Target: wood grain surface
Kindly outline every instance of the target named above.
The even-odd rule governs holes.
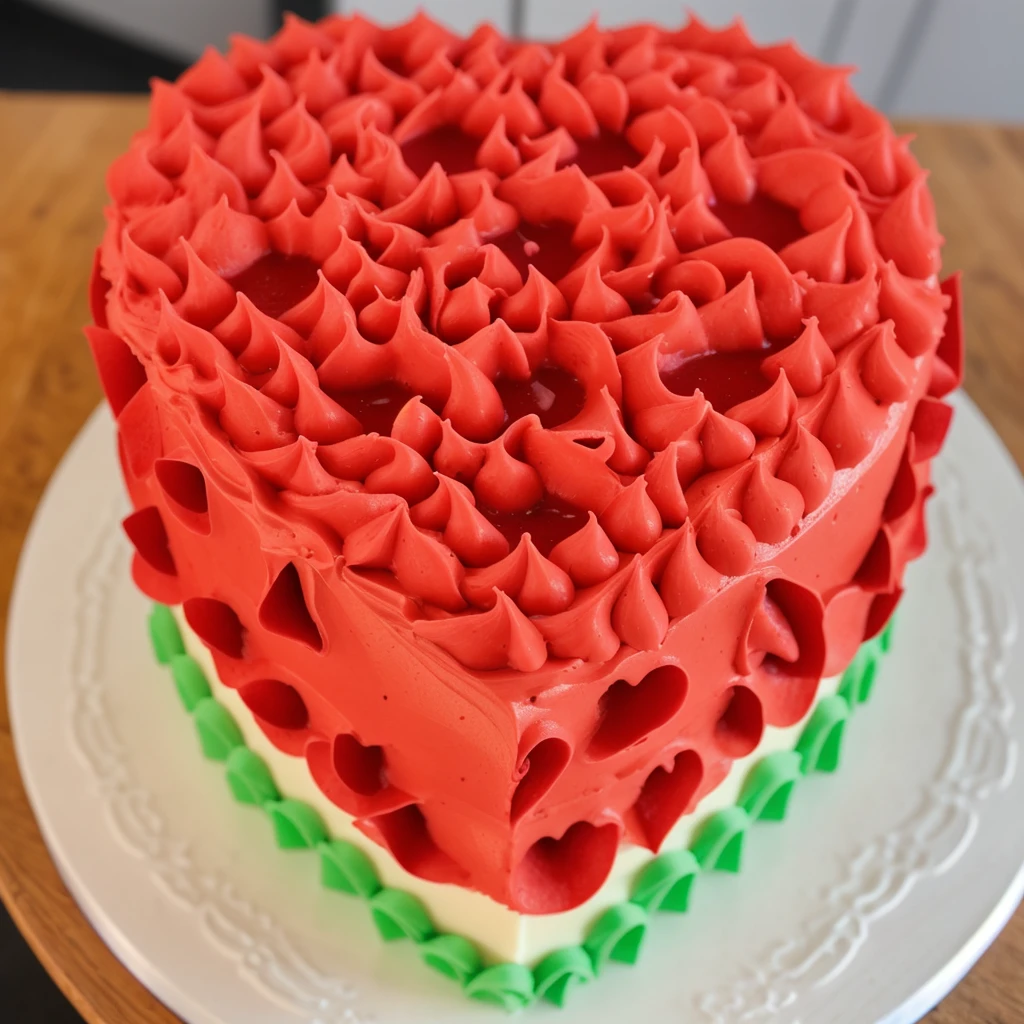
[[[143,98],[0,94],[0,379],[0,620],[5,620],[19,550],[41,492],[62,454],[101,397],[81,328],[88,319],[86,284],[93,250],[101,234],[105,168],[146,120]],[[1024,131],[985,125],[917,124],[902,127],[917,134],[915,152],[932,173],[931,182],[946,240],[945,267],[963,270],[968,347],[966,388],[996,428],[1021,467],[1024,460]],[[0,702],[0,897],[50,974],[90,1024],[171,1024],[176,1020],[116,960],[82,916],[61,881],[45,849],[18,775],[5,700]],[[1024,1017],[1024,909],[958,987],[926,1019],[929,1024],[1020,1024]]]

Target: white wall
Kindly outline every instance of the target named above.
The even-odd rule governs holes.
[[[764,40],[793,38],[808,51],[830,62],[858,65],[855,86],[865,98],[898,115],[1024,121],[1024,0],[590,0],[330,0],[334,10],[360,10],[384,23],[405,20],[421,6],[456,30],[466,32],[483,19],[508,32],[515,28],[517,10],[525,35],[547,39],[571,32],[597,13],[606,25],[643,19],[678,25],[687,6],[713,24],[725,24],[738,14],[744,17],[754,37]],[[230,31],[265,36],[271,29],[273,0],[37,0],[41,5],[66,12],[170,54],[196,57],[207,43],[223,46]]]
[[[852,80],[855,87],[864,98],[877,105],[889,102],[897,77],[906,63],[905,49],[914,35],[914,16],[919,7],[915,0],[846,0],[837,12],[828,46],[818,56],[833,63],[856,66],[858,70]]]
[[[864,97],[898,115],[1024,120],[1024,0],[691,0],[686,5],[711,24],[724,25],[739,13],[755,37],[765,41],[792,37],[806,50],[830,62],[856,65],[861,69],[852,81]],[[560,35],[579,27],[595,12],[608,25],[637,20],[652,20],[672,24],[680,22],[684,5],[678,0],[524,0],[526,34],[536,37]]]
[[[426,9],[435,18],[458,32],[468,33],[481,22],[489,21],[503,31],[508,32],[513,28],[511,20],[512,0],[363,0],[335,0],[334,8],[346,12],[359,11],[382,23],[397,23],[408,19],[419,9]],[[555,5],[561,0],[548,0]]]
[[[963,118],[984,117],[995,120],[1024,121],[1024,0],[942,0],[931,6],[916,52],[910,61],[902,84],[892,100],[891,109],[896,114]]]
[[[525,0],[525,33],[533,37],[555,37],[573,31],[596,13],[602,24],[611,26],[636,21],[654,21],[669,25],[678,25],[684,21],[687,7],[712,24],[725,24],[738,15],[743,17],[754,36],[763,39],[776,39],[792,36],[804,47],[813,50],[820,46],[833,9],[842,0],[691,0],[687,3],[670,0]]]
[[[272,0],[34,0],[38,6],[69,15],[81,21],[168,55],[190,59],[198,56],[209,43],[224,49],[230,33],[239,32],[265,38],[272,30]]]

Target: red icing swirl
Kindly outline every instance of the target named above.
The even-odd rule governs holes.
[[[294,567],[329,661],[356,609],[374,608],[391,630],[382,649],[419,652],[446,679],[462,673],[483,693],[469,713],[492,752],[545,702],[583,749],[600,713],[594,688],[572,686],[573,678],[634,683],[682,659],[692,688],[725,685],[735,660],[696,654],[695,629],[748,637],[759,657],[736,656],[754,690],[764,657],[820,674],[807,650],[826,646],[834,669],[863,635],[870,602],[890,608],[904,562],[920,549],[920,509],[944,414],[920,400],[956,385],[960,333],[945,326],[951,298],[938,285],[940,239],[924,174],[886,121],[851,93],[844,70],[824,67],[787,46],[758,48],[740,27],[586,29],[557,45],[513,41],[486,27],[463,40],[422,16],[392,30],[338,15],[313,26],[292,16],[269,43],[237,37],[226,57],[211,49],[175,83],[155,82],[149,124],[107,174],[112,201],[91,295],[98,329],[89,334],[105,388],[118,414],[126,476],[137,507],[161,512],[174,555],[138,578],[178,575],[183,595],[208,597],[208,552],[181,550],[212,535],[241,559],[225,586],[249,632],[252,656],[288,661],[261,608],[282,558]],[[491,835],[465,847],[499,851],[461,868],[496,898],[535,909],[543,893],[520,893],[510,873],[535,842],[564,843],[584,832],[558,809],[586,791],[588,827],[632,833],[628,809],[644,779],[636,762],[603,791],[581,769],[539,820],[523,815],[510,856]],[[399,764],[400,790],[418,793],[439,845],[459,860],[458,829],[508,819],[486,777],[462,789],[473,812],[453,818],[432,798],[460,784],[424,785]],[[886,574],[862,569],[891,484],[901,500],[885,503]],[[714,726],[685,708],[676,731],[710,758]],[[210,504],[205,533],[194,529],[200,503],[189,471],[154,471],[157,458],[195,468]],[[751,610],[778,576],[805,597]],[[379,665],[367,655],[364,685],[381,687]],[[772,666],[796,691],[797,669]],[[772,696],[791,718],[797,698]],[[838,593],[841,614],[820,613]],[[722,777],[707,769],[703,793]]]

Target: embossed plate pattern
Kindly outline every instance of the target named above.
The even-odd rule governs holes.
[[[540,1004],[527,1011],[534,1019],[610,1024],[641,1012],[650,1020],[806,1024],[903,1024],[917,1019],[957,982],[1002,926],[1024,892],[1024,779],[1016,770],[1024,717],[1013,712],[1024,685],[1024,652],[1017,639],[1016,609],[1024,604],[1024,490],[1014,467],[974,407],[961,397],[930,513],[931,551],[910,570],[895,641],[869,705],[850,724],[843,768],[836,777],[818,775],[801,786],[786,824],[755,829],[742,876],[704,878],[691,913],[656,917],[639,967],[609,969],[561,1011]],[[19,764],[53,858],[88,917],[126,965],[189,1024],[412,1024],[495,1021],[499,1011],[466,1002],[446,980],[421,968],[411,947],[381,945],[361,904],[320,889],[309,853],[285,853],[275,848],[264,816],[231,801],[218,766],[204,761],[165,674],[151,660],[145,632],[146,603],[129,582],[127,546],[117,525],[124,512],[108,414],[100,410],[85,428],[50,484],[23,553],[9,621],[8,689]]]

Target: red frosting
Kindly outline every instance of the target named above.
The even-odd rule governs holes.
[[[838,672],[893,611],[906,561],[921,552],[929,460],[940,448],[962,362],[955,281],[939,289],[939,238],[923,172],[883,117],[852,95],[844,71],[824,67],[787,45],[759,49],[741,29],[588,28],[558,44],[519,43],[486,26],[461,39],[423,16],[390,30],[358,17],[288,22],[267,45],[239,37],[225,57],[211,50],[175,84],[155,82],[149,125],[108,173],[112,204],[91,290],[95,325],[87,331],[118,427],[122,467],[136,511],[126,522],[139,586],[183,611],[275,744],[306,759],[323,790],[414,874],[473,887],[526,913],[565,911],[597,891],[622,840],[657,848],[676,819],[722,781],[732,760],[755,749],[765,725],[790,726],[809,710],[822,674]]]

